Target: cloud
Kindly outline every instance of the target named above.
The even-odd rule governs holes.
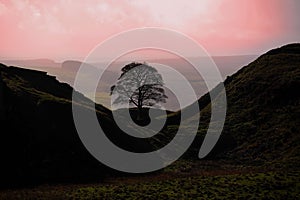
[[[234,0],[193,0],[189,1],[173,0],[166,0],[162,1],[156,0],[147,1],[135,0],[113,1],[103,0],[71,1],[67,0],[35,1],[31,0],[13,0],[9,1],[0,1],[0,26],[2,31],[0,53],[5,56],[54,57],[68,56],[73,57],[79,56],[83,57],[97,44],[112,35],[130,29],[151,26],[170,28],[184,33],[192,37],[202,44],[213,54],[236,54],[240,52],[255,51],[256,46],[263,43],[271,45],[276,41],[289,41],[290,37],[296,38],[300,28],[293,28],[298,21],[294,19],[297,14],[297,9],[292,9],[296,1],[292,0],[287,0],[283,2],[279,0],[267,0],[263,1],[257,0],[246,1]],[[287,23],[287,16],[290,16]]]
[[[6,6],[4,6],[6,5],[0,2],[0,16],[6,12],[8,10]]]

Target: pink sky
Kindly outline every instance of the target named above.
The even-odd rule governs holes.
[[[156,0],[146,1],[140,0],[108,1],[88,0],[84,1],[58,0],[43,1],[39,0],[0,0],[0,26],[1,30],[0,41],[0,58],[4,59],[29,58],[48,58],[57,60],[76,59],[82,59],[99,43],[116,33],[134,28],[147,27],[163,27],[179,31],[193,38],[206,48],[209,53],[213,55],[258,54],[262,53],[269,49],[291,42],[299,42],[300,36],[300,27],[297,13],[300,9],[300,1],[294,0],[192,0],[188,1],[178,0]]]

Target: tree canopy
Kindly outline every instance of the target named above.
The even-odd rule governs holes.
[[[163,87],[164,83],[162,77],[155,68],[145,63],[139,63],[133,62],[128,64],[121,69],[122,72],[115,85],[111,86],[111,95],[117,95],[112,104],[126,104],[128,103],[136,107],[140,110],[144,107],[150,107],[156,105],[161,102],[165,104],[167,97]]]

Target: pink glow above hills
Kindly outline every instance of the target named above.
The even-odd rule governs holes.
[[[180,1],[166,0],[162,1],[158,0],[145,1],[135,0],[113,1],[98,1],[94,0],[82,1],[58,0],[41,1],[35,0],[13,0],[9,1],[0,0],[0,52],[1,58],[50,58],[58,60],[84,58],[93,47],[102,41],[116,33],[134,28],[146,27],[151,26],[169,28],[182,32],[196,40],[206,48],[210,54],[219,55],[246,54],[259,54],[266,50],[288,42],[296,42],[300,34],[300,28],[296,18],[299,4],[296,0],[205,0]]]

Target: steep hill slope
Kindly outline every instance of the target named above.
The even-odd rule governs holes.
[[[0,117],[1,129],[0,151],[1,157],[1,184],[7,185],[22,182],[29,183],[33,183],[41,181],[81,179],[82,173],[88,173],[94,168],[94,174],[100,174],[102,167],[96,172],[99,165],[85,149],[81,143],[73,123],[71,102],[73,89],[67,84],[60,83],[53,77],[49,76],[44,72],[0,65],[0,71],[1,119]],[[82,95],[78,93],[76,102],[88,112],[93,104],[93,103]],[[97,104],[98,114],[102,120],[110,124],[109,110]]]
[[[0,133],[1,137],[0,144],[0,155],[1,159],[0,172],[0,184],[7,185],[23,182],[28,183],[59,181],[99,180],[103,175],[107,175],[111,170],[103,166],[89,154],[79,139],[73,120],[72,111],[72,96],[73,88],[67,84],[58,82],[55,77],[49,76],[44,72],[13,67],[8,67],[4,65],[0,64],[0,122],[1,126]],[[75,103],[85,112],[91,112],[93,107],[95,106],[99,122],[107,135],[113,142],[126,149],[138,152],[150,148],[150,145],[144,141],[130,137],[122,132],[115,124],[113,120],[111,111],[100,105],[96,104],[81,94],[76,92]]]
[[[277,49],[272,50],[261,56],[256,60],[243,68],[233,75],[227,78],[224,83],[226,91],[228,104],[226,120],[222,135],[217,145],[211,155],[217,157],[226,159],[230,158],[236,161],[251,164],[270,164],[270,163],[292,167],[299,167],[300,155],[300,94],[299,90],[300,86],[300,44],[290,44]],[[195,155],[199,149],[202,139],[205,134],[210,118],[210,98],[207,93],[197,102],[202,109],[199,136],[188,153],[188,155]],[[212,92],[217,96],[219,88],[218,85]],[[174,121],[176,122],[177,113],[172,116]],[[195,112],[195,116],[191,116],[191,121],[197,114]],[[184,112],[190,108],[185,108]]]

